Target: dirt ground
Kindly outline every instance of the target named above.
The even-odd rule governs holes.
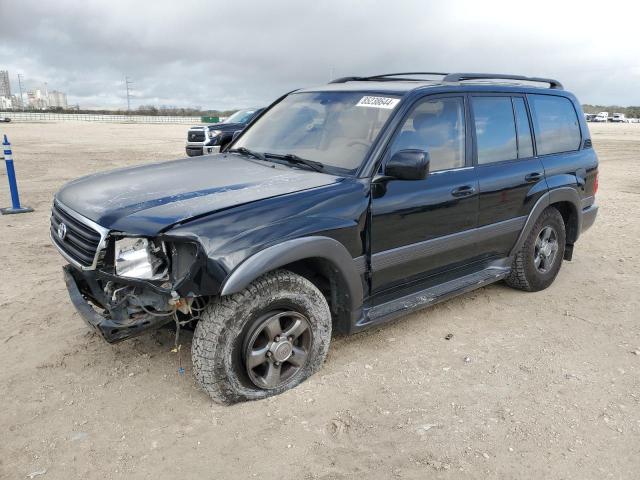
[[[0,478],[75,479],[147,478],[226,479],[486,478],[631,479],[640,476],[640,215],[640,125],[591,124],[595,147],[600,157],[599,216],[594,227],[578,241],[573,262],[565,262],[554,285],[542,293],[522,293],[497,284],[454,299],[391,324],[351,337],[335,338],[323,370],[297,388],[273,399],[227,407],[213,404],[191,379],[190,338],[184,338],[181,360],[187,375],[178,375],[179,359],[171,350],[172,334],[166,330],[111,346],[89,331],[68,300],[60,269],[64,262],[51,245],[47,233],[52,194],[66,181],[95,171],[182,156],[186,126],[74,123],[0,124],[13,143],[22,202],[36,209],[32,214],[0,217],[0,399]],[[10,205],[4,167],[0,176],[0,206]]]

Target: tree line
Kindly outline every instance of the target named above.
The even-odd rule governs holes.
[[[199,107],[178,107],[164,106],[142,105],[137,108],[129,111],[125,109],[83,109],[76,107],[70,107],[66,108],[60,107],[52,107],[45,110],[39,109],[25,109],[25,111],[32,112],[44,112],[82,114],[107,115],[136,115],[159,116],[191,116],[195,117],[210,116],[227,117],[236,112],[237,109],[226,110],[222,111],[218,110],[206,110]],[[23,111],[20,109],[11,109],[14,111]]]
[[[631,106],[627,107],[615,106],[608,105],[610,106],[583,104],[583,109],[585,113],[590,113],[609,112],[610,114],[617,113],[622,113],[628,118],[640,118],[640,106]]]
[[[58,113],[77,113],[115,115],[125,115],[130,114],[137,115],[160,116],[192,116],[196,117],[209,116],[227,117],[236,112],[238,109],[226,110],[222,111],[216,110],[203,109],[200,107],[179,107],[167,106],[141,105],[137,109],[129,111],[122,109],[106,109],[96,110],[82,109],[75,107],[70,108],[52,107],[46,111]],[[626,107],[611,105],[598,105],[584,104],[582,106],[585,113],[598,113],[604,111],[611,113],[623,113],[628,118],[640,118],[640,106],[630,106]],[[30,111],[43,111],[41,110],[27,110]]]

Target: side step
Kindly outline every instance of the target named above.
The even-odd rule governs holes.
[[[450,281],[370,308],[366,310],[363,317],[356,325],[356,330],[389,321],[398,317],[446,300],[455,296],[466,293],[503,279],[509,274],[510,268],[492,266],[474,273]]]

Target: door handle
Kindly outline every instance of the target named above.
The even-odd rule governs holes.
[[[475,189],[472,185],[466,185],[455,188],[451,191],[451,195],[455,197],[464,197],[469,196],[474,194],[476,190]]]
[[[543,178],[543,174],[539,172],[535,172],[529,174],[525,176],[525,181],[528,183],[533,183],[538,181],[542,179]]]

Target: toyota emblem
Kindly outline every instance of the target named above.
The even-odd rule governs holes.
[[[60,240],[64,240],[66,236],[67,232],[67,228],[66,224],[61,222],[58,226],[57,230],[57,234],[60,239]]]

